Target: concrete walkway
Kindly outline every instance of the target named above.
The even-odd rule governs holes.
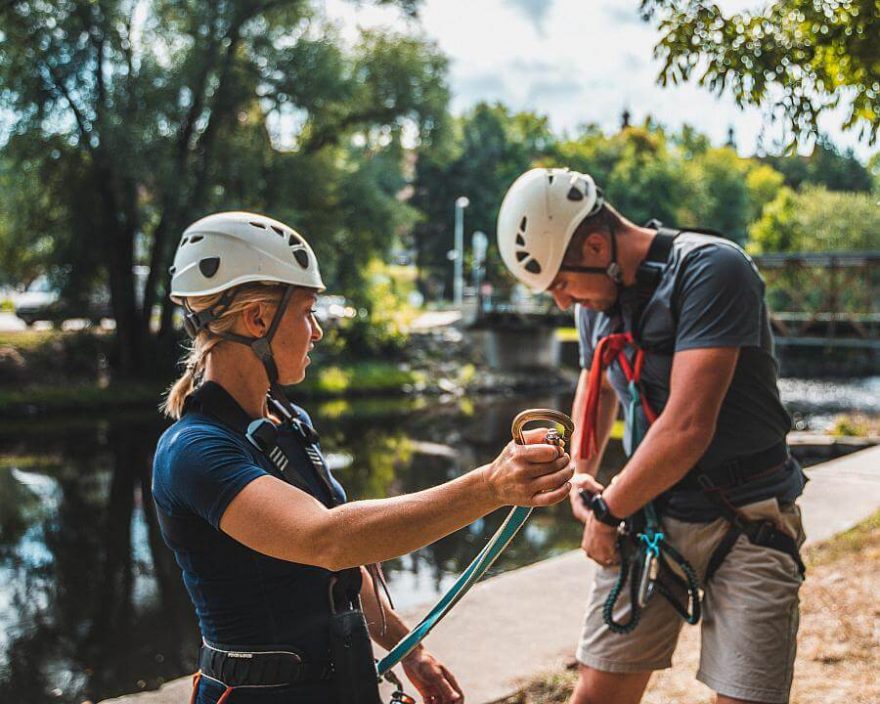
[[[591,578],[592,565],[578,550],[497,577],[478,585],[427,639],[427,646],[446,663],[462,685],[470,704],[488,704],[515,692],[521,684],[542,672],[556,670],[571,662]],[[850,528],[880,508],[880,446],[819,465],[808,470],[810,481],[801,502],[808,543],[821,541]],[[118,704],[176,704],[188,702],[189,677],[168,684],[159,691],[109,700]],[[404,613],[409,623],[416,623],[428,605]]]

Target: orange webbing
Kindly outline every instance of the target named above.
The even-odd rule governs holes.
[[[199,670],[193,676],[193,689],[190,701],[190,704],[195,704],[197,698],[199,681],[200,681],[202,674]]]
[[[597,420],[599,398],[603,375],[606,369],[617,359],[628,382],[639,384],[644,363],[644,351],[637,346],[631,332],[608,335],[600,340],[595,350],[589,376],[584,418],[584,427],[581,437],[580,457],[586,459],[598,451]],[[640,393],[641,406],[650,425],[656,420],[657,415],[651,407],[645,395]],[[633,346],[637,349],[632,366],[625,355],[626,346]]]

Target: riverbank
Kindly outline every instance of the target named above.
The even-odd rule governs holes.
[[[23,331],[0,334],[0,418],[42,417],[67,413],[155,408],[174,378],[161,374],[145,379],[114,379],[108,369],[109,335],[101,333],[46,331]],[[421,395],[508,394],[538,391],[573,391],[578,373],[571,369],[510,372],[497,372],[486,368],[478,352],[468,345],[457,330],[448,328],[411,335],[405,350],[397,359],[350,360],[345,358],[321,357],[319,350],[305,380],[289,390],[293,398],[303,401],[376,396],[387,397]]]

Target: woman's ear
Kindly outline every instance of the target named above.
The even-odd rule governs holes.
[[[246,335],[253,337],[262,337],[268,331],[269,325],[267,318],[268,309],[261,303],[255,302],[246,306],[242,312],[242,319]]]

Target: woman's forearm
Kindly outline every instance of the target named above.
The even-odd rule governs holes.
[[[411,494],[386,499],[357,501],[341,505],[327,512],[324,518],[324,529],[327,536],[336,536],[328,550],[328,568],[336,570],[385,560],[410,552],[439,539],[469,524],[500,506],[485,487],[480,470],[476,470],[443,485]]]

